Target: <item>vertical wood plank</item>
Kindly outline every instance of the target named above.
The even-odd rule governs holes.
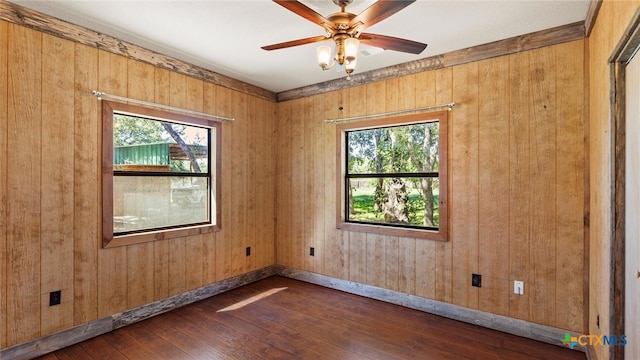
[[[478,165],[478,109],[479,105],[478,96],[478,63],[471,63],[453,68],[453,90],[455,101],[459,106],[451,113],[452,117],[451,125],[452,131],[450,174],[452,189],[450,196],[451,229],[450,234],[452,250],[456,265],[453,269],[452,288],[452,303],[474,309],[478,307],[478,288],[470,286],[472,273],[478,273],[478,185],[479,170]]]
[[[223,177],[221,193],[220,209],[221,213],[222,231],[216,234],[216,282],[231,277],[231,249],[232,251],[231,234],[233,230],[231,223],[231,182],[233,181],[232,172],[232,128],[234,124],[225,121],[222,125],[222,157],[221,176]],[[231,90],[223,87],[216,87],[216,93],[215,114],[228,117],[234,117],[231,110]]]
[[[153,242],[153,251],[154,255],[153,264],[154,265],[153,274],[154,300],[162,299],[170,296],[169,285],[170,287],[169,277],[170,265],[169,267],[170,245],[171,243],[167,240]],[[154,68],[154,98],[156,103],[161,104],[170,105],[171,96],[170,77],[170,71],[158,68]]]
[[[154,266],[155,256],[153,243],[143,243],[127,247],[127,308],[133,308],[153,301],[155,292],[154,283]],[[155,98],[155,73],[154,69],[151,65],[145,64],[132,60],[128,60],[127,69],[127,92],[129,97],[145,101],[153,102]]]
[[[168,260],[169,274],[169,295],[171,296],[186,292],[186,253],[185,238],[175,238],[169,240],[169,256]]]
[[[304,123],[304,116],[307,111],[306,106],[306,99],[293,100],[298,105],[293,107],[291,118],[291,162],[292,166],[291,181],[291,190],[294,195],[291,200],[291,230],[290,234],[291,238],[291,265],[295,268],[301,269],[304,265],[302,254],[304,253],[304,228],[305,224],[304,211],[304,205],[307,199],[306,193],[304,187],[305,174],[304,161],[305,134]]]
[[[555,326],[556,312],[555,303],[556,295],[556,268],[556,194],[554,185],[557,181],[556,172],[557,161],[556,130],[556,118],[557,104],[556,83],[555,79],[556,67],[553,48],[541,48],[531,52],[531,70],[532,84],[531,103],[530,162],[531,190],[529,194],[529,200],[532,205],[530,214],[532,234],[530,255],[531,259],[530,287],[532,291],[531,304],[532,321]]]
[[[324,187],[324,216],[325,248],[326,256],[324,257],[325,263],[325,271],[328,275],[342,279],[348,279],[348,234],[345,239],[344,233],[336,230],[336,188],[337,180],[336,168],[338,159],[336,153],[336,128],[334,124],[323,124],[323,137],[324,145],[323,149],[325,186]],[[335,119],[341,117],[345,107],[345,90],[328,93],[323,97],[324,101],[324,119]]]
[[[415,243],[415,294],[419,296],[432,299],[436,299],[436,250],[437,242],[418,239]],[[436,100],[436,71],[429,71],[416,74],[415,79],[415,107],[424,107],[438,104]]]
[[[7,37],[8,45],[8,67],[13,70],[8,72],[8,83],[7,148],[12,149],[22,149],[19,156],[8,158],[6,183],[7,189],[7,235],[8,241],[6,251],[8,255],[7,274],[7,345],[12,345],[40,336],[40,284],[41,250],[40,246],[41,232],[40,218],[41,214],[41,141],[42,127],[41,108],[42,80],[41,76],[42,52],[42,34],[22,27],[10,25]]]
[[[530,227],[529,215],[531,205],[529,201],[530,183],[530,96],[531,81],[530,76],[530,53],[519,53],[510,56],[510,119],[509,150],[510,162],[509,168],[510,178],[509,194],[510,198],[509,227],[510,238],[509,245],[509,280],[516,280],[525,282],[524,296],[510,293],[509,316],[527,320],[531,319],[530,292],[528,286],[530,282],[529,276],[530,270],[530,239],[532,231]]]
[[[301,268],[310,271],[315,271],[314,267],[315,265],[314,257],[310,257],[310,247],[317,247],[316,230],[316,223],[315,202],[317,188],[315,168],[315,145],[318,139],[315,133],[314,115],[315,111],[314,106],[314,97],[306,97],[304,101],[302,117],[300,125],[303,130],[303,163],[301,168],[303,176],[302,182],[303,192],[305,196],[301,215],[303,219],[302,227],[300,231],[302,235],[301,247],[296,255],[300,257],[301,261]]]
[[[43,300],[41,304],[42,310],[40,322],[41,336],[73,326],[74,272],[73,263],[74,195],[74,99],[74,43],[48,35],[42,35],[42,50],[47,60],[42,62],[42,94],[56,94],[56,96],[45,96],[41,99],[42,109],[41,143],[43,158],[41,170],[41,250],[40,287]],[[62,290],[61,306],[49,307],[49,291]]]
[[[313,258],[313,271],[317,273],[325,273],[324,263],[324,259],[327,253],[325,245],[325,220],[324,201],[319,200],[329,196],[325,191],[326,184],[325,183],[326,179],[324,174],[329,169],[335,169],[335,166],[326,168],[324,165],[324,158],[322,157],[324,146],[324,132],[325,124],[323,123],[324,103],[322,96],[317,95],[313,99],[313,115],[310,119],[313,125],[314,133],[314,145],[313,149],[314,157],[313,161],[314,167],[313,171],[314,173],[314,196],[312,202],[314,206],[314,243],[316,250],[315,256]]]
[[[452,252],[453,234],[449,232],[449,242],[439,242],[436,246],[436,300],[451,302],[452,296],[453,255]],[[449,103],[455,99],[456,102],[460,101],[456,96],[454,99],[454,91],[453,72],[451,68],[437,70],[435,73],[436,87],[435,103],[440,104]],[[453,114],[449,112],[449,128],[447,133],[449,134],[448,144],[453,144],[452,120],[454,120]],[[448,189],[452,189],[449,195],[451,196],[456,189],[452,187],[452,170],[449,170],[449,180]],[[452,163],[451,155],[449,155],[449,164]],[[450,214],[453,214],[453,209],[449,207]],[[456,264],[459,262],[456,257]],[[453,227],[449,225],[449,230]],[[449,220],[451,225],[453,221]],[[451,205],[451,198],[449,200]]]
[[[258,193],[258,189],[264,189],[264,181],[267,174],[259,173],[259,169],[257,154],[258,149],[261,145],[260,141],[259,131],[262,130],[264,121],[260,121],[257,114],[258,103],[257,99],[248,96],[247,101],[248,103],[246,117],[246,121],[248,125],[247,132],[246,147],[247,151],[246,170],[246,195],[247,209],[244,215],[248,225],[246,229],[246,244],[251,247],[252,251],[251,256],[246,257],[245,271],[249,271],[261,263],[264,256],[264,249],[258,243],[259,230],[261,226],[261,215],[258,211],[260,197]],[[261,210],[265,212],[269,210],[266,207]],[[269,162],[266,158],[262,162]]]
[[[384,287],[395,291],[399,291],[400,273],[399,265],[400,267],[400,248],[399,237],[395,236],[387,236],[382,239],[384,240],[383,245],[385,254],[384,257],[385,261],[384,262],[385,267],[384,270]]]
[[[348,236],[349,246],[349,280],[361,283],[368,283],[367,278],[368,271],[367,266],[367,259],[368,255],[367,250],[367,234],[359,232],[351,232],[343,231],[344,237]]]
[[[384,288],[386,285],[386,249],[385,242],[386,238],[385,236],[371,233],[366,233],[366,283],[372,285]]]
[[[98,252],[98,317],[102,317],[125,310],[127,305],[127,254],[126,247],[116,247],[107,249],[102,248]],[[116,95],[127,96],[127,60],[123,57],[108,53],[104,51],[100,51],[98,61],[98,86],[100,91]]]
[[[232,170],[231,177],[233,180],[231,184],[231,216],[230,220],[231,228],[231,242],[232,246],[230,263],[232,276],[238,275],[242,273],[246,264],[246,259],[245,250],[248,245],[248,240],[246,236],[246,227],[247,225],[245,216],[247,209],[247,192],[246,194],[247,180],[246,172],[247,164],[247,136],[248,128],[246,112],[247,100],[247,95],[234,92],[232,92],[232,112],[237,121],[232,124],[230,133],[232,138],[232,146],[230,154],[233,154],[232,159]]]
[[[276,104],[270,101],[264,100],[262,102],[268,116],[266,118],[268,121],[266,134],[263,138],[265,148],[271,156],[271,163],[268,165],[265,164],[265,170],[269,175],[266,189],[272,189],[270,193],[264,192],[265,203],[268,203],[271,211],[269,213],[263,214],[265,223],[266,224],[264,233],[265,243],[268,247],[267,251],[268,257],[266,257],[263,266],[267,266],[276,263],[276,255],[277,257],[275,232],[276,220],[276,205],[277,185],[276,181],[277,161],[277,154],[279,150],[275,141],[276,137],[276,127],[277,123],[276,110]]]
[[[187,290],[186,282],[187,277],[186,270],[186,264],[188,261],[186,257],[186,240],[184,237],[169,239],[169,294],[174,295],[179,294]],[[169,77],[170,99],[170,106],[185,108],[187,105],[187,77],[177,73],[171,72]]]
[[[276,263],[285,266],[291,266],[291,230],[290,228],[293,215],[291,205],[292,195],[290,189],[292,177],[291,152],[291,144],[290,140],[292,125],[291,127],[292,106],[293,102],[289,101],[282,104],[278,107],[277,132],[278,149],[277,153],[276,166],[277,185],[276,190],[276,213],[278,214],[276,228],[276,244],[277,248],[276,259]]]
[[[252,99],[254,104],[251,116],[254,131],[251,136],[251,141],[255,143],[251,163],[252,171],[249,175],[249,186],[253,191],[250,203],[253,215],[249,215],[249,219],[255,218],[257,222],[254,233],[254,241],[257,252],[256,260],[253,264],[251,270],[261,268],[273,264],[275,247],[273,241],[274,226],[275,186],[274,178],[275,170],[275,147],[276,143],[273,124],[274,120],[275,104],[259,99]]]
[[[7,308],[7,252],[8,224],[7,220],[8,212],[7,175],[8,177],[7,168],[8,163],[7,156],[0,156],[0,261],[0,348],[7,347],[7,318],[6,314]],[[8,115],[7,111],[8,105],[8,56],[7,52],[9,32],[7,22],[0,21],[0,154],[8,154]]]
[[[186,289],[188,290],[200,287],[204,285],[203,276],[203,235],[196,235],[185,238],[185,243],[186,271],[185,275]],[[186,85],[186,99],[185,108],[189,110],[203,112],[203,90],[204,92],[203,81],[188,77]]]
[[[98,250],[101,239],[99,228],[101,212],[100,203],[100,167],[102,162],[98,149],[101,149],[99,132],[100,122],[98,116],[99,101],[89,92],[98,87],[98,50],[91,47],[75,44],[75,72],[74,77],[75,85],[74,144],[74,237],[74,307],[73,316],[75,325],[85,323],[97,319],[98,300],[97,279],[98,272],[97,265]]]
[[[479,62],[479,72],[478,161],[479,175],[478,184],[479,190],[478,201],[478,270],[483,276],[482,287],[479,293],[479,309],[496,314],[509,315],[509,294],[513,292],[509,277],[509,222],[504,219],[509,217],[509,193],[504,189],[509,189],[509,143],[503,139],[509,138],[509,108],[504,103],[509,101],[509,60],[506,56]]]
[[[556,204],[557,223],[556,260],[556,282],[556,308],[562,310],[556,312],[556,327],[580,332],[585,330],[582,317],[584,307],[583,282],[579,276],[572,276],[570,281],[566,281],[564,274],[579,274],[586,270],[584,266],[583,218],[584,210],[584,123],[583,119],[584,107],[583,103],[585,86],[581,76],[584,72],[584,49],[582,40],[555,46],[557,97],[563,100],[557,104],[557,159]]]
[[[217,233],[210,233],[203,236],[202,251],[203,261],[202,265],[203,277],[203,284],[209,284],[215,282],[216,276],[216,253]],[[215,105],[217,98],[215,85],[208,83],[204,83],[203,88],[203,111],[207,113],[216,114],[216,109]],[[220,207],[217,205],[217,211],[220,211]],[[216,177],[221,175],[215,174]]]

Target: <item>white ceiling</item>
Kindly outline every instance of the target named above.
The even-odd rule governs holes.
[[[269,0],[109,0],[9,0],[14,3],[190,63],[274,92],[279,92],[335,79],[345,75],[334,70],[322,71],[315,61],[316,43],[272,51],[261,50],[261,46],[324,34],[323,29]],[[524,34],[585,20],[591,0],[504,0],[500,1],[478,0],[463,1],[451,0],[419,0],[399,12],[365,30],[367,32],[403,38],[429,44],[423,54],[415,55],[361,46],[360,51],[367,50],[371,55],[359,57],[356,72],[363,72],[403,63]],[[303,3],[325,17],[340,10],[331,0],[302,0]],[[372,4],[375,0],[354,0],[346,11],[358,14]]]

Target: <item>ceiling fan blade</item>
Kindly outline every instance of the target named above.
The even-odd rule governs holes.
[[[383,20],[401,10],[417,0],[380,0],[370,6],[350,21],[350,26],[354,26],[359,22],[363,23],[367,28]]]
[[[324,41],[330,39],[324,36],[316,36],[307,38],[294,40],[285,42],[261,47],[262,49],[267,50],[274,50],[303,45],[316,42]]]
[[[415,54],[419,54],[428,46],[426,44],[404,39],[389,36],[367,33],[362,33],[359,38],[362,43],[368,45],[385,49],[386,50],[391,50]]]
[[[272,0],[276,3],[280,5],[302,17],[314,23],[324,27],[330,27],[332,23],[326,18],[305,5],[298,1],[292,0]]]

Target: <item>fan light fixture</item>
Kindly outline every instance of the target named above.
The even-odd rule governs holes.
[[[317,48],[317,61],[323,70],[333,69],[339,63],[346,73],[349,81],[351,73],[355,72],[359,43],[362,42],[369,46],[376,47],[386,50],[398,51],[413,54],[420,54],[428,45],[418,42],[389,36],[362,32],[367,28],[391,16],[417,0],[378,0],[358,15],[344,10],[354,0],[333,0],[334,4],[340,7],[340,11],[326,17],[318,13],[302,3],[298,0],[272,0],[276,3],[304,18],[322,27],[326,31],[324,35],[309,37],[265,46],[261,48],[269,51],[318,42],[324,42],[329,39],[334,40],[336,47],[335,56],[332,57],[332,50],[330,46],[321,46]]]
[[[347,80],[351,79],[350,75],[354,72],[356,64],[359,45],[359,40],[346,34],[338,34],[332,38],[336,44],[336,54],[333,58],[331,57],[332,51],[331,47],[325,45],[317,47],[317,59],[320,67],[324,70],[328,70],[335,67],[336,63],[342,65],[347,75]]]

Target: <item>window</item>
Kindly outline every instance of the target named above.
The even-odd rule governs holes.
[[[214,121],[115,102],[103,101],[103,248],[204,233],[219,229],[219,194],[220,124]]]
[[[447,132],[447,111],[426,114],[421,114],[363,121],[339,125],[337,133],[339,147],[338,178],[338,228],[349,230],[447,241]]]

